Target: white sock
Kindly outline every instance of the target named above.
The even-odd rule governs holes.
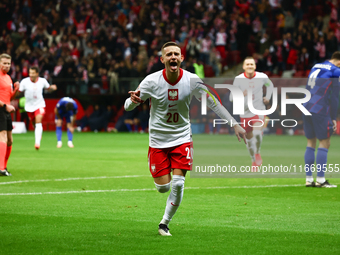
[[[172,189],[167,200],[165,211],[163,218],[160,224],[163,224],[168,225],[172,218],[176,212],[181,202],[183,197],[184,187],[185,177],[183,176],[177,175],[173,175],[172,185]]]
[[[325,182],[325,177],[317,177],[317,181],[316,179],[317,182],[322,184],[323,183]]]
[[[35,144],[40,145],[42,135],[43,131],[43,128],[41,123],[36,123],[35,126]]]
[[[313,182],[314,181],[313,176],[306,176],[306,182]]]
[[[252,160],[253,163],[255,160],[255,151],[256,147],[255,143],[255,139],[254,137],[250,139],[247,139],[247,146],[250,156]]]
[[[259,154],[260,152],[260,150],[262,142],[262,131],[260,130],[255,130],[254,129],[253,134],[255,138],[255,142],[256,148],[255,154]]]

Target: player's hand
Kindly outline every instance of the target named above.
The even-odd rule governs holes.
[[[243,93],[244,96],[247,96],[248,92],[247,90],[244,90]]]
[[[270,101],[265,97],[263,97],[263,102],[265,105],[269,104]]]
[[[246,139],[246,131],[238,124],[234,126],[235,135],[236,135],[240,143],[241,141],[241,139],[243,139],[245,143],[246,144],[247,144]]]
[[[337,130],[337,121],[336,120],[332,120],[333,124],[333,131],[336,132]]]
[[[56,89],[57,91],[57,86],[54,84],[50,86],[50,89],[55,91]]]
[[[131,97],[130,97],[132,102],[136,104],[141,103],[142,103],[142,101],[140,97],[139,98],[140,94],[140,90],[136,90],[138,91],[131,91],[127,92],[129,93]]]
[[[6,105],[6,110],[9,114],[10,113],[15,111],[15,107],[11,105]]]
[[[17,91],[19,88],[20,83],[18,81],[13,84],[14,86],[14,91]]]

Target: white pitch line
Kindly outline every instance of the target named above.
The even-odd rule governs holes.
[[[82,180],[86,180],[101,179],[120,178],[133,178],[144,177],[148,177],[151,175],[127,175],[125,176],[110,176],[92,177],[79,177],[73,178],[55,179],[50,179],[32,180],[23,180],[8,182],[0,182],[0,185],[15,184],[20,183],[39,182],[59,181],[63,181]]]
[[[49,192],[42,192],[20,193],[0,193],[0,196],[30,195],[42,195],[67,194],[88,193],[93,193],[114,192],[133,192],[138,191],[136,192],[143,191],[156,191],[156,189],[154,188],[146,188],[144,189],[123,189],[101,190],[89,190],[71,191]],[[305,186],[302,184],[297,184],[293,185],[281,185],[251,186],[233,186],[211,187],[187,187],[184,189],[190,189],[194,190],[201,189],[243,189],[258,188],[289,187],[298,187]]]

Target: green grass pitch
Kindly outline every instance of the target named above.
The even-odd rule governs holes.
[[[340,188],[330,189],[304,188],[304,178],[194,178],[187,175],[183,201],[169,226],[172,237],[158,236],[158,224],[163,216],[167,195],[156,192],[147,165],[148,134],[78,133],[74,135],[75,149],[68,149],[65,132],[63,138],[64,147],[56,149],[56,138],[53,132],[44,132],[40,151],[34,150],[34,132],[14,136],[13,150],[8,167],[13,177],[0,177],[0,254],[270,254],[340,254]],[[251,163],[245,145],[237,142],[235,136],[223,135],[195,135],[194,140],[196,161],[202,160],[201,155],[224,158],[226,162],[237,165]],[[306,141],[303,136],[265,136],[261,152],[265,164],[302,164]],[[328,163],[340,164],[340,137],[334,136],[328,158]],[[331,183],[340,184],[340,179],[330,178]]]

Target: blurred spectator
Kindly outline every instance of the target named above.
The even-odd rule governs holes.
[[[221,60],[220,62],[221,57],[219,52],[217,51],[216,47],[213,47],[211,52],[210,53],[210,63],[214,71],[216,77],[218,77],[220,74],[222,67]]]
[[[310,68],[309,55],[306,48],[304,47],[303,47],[299,54],[298,59],[297,58],[298,64],[303,68],[301,69],[305,71]]]
[[[204,64],[210,65],[210,53],[213,46],[213,42],[208,34],[207,34],[204,39],[201,40],[200,45],[200,60],[202,60]]]
[[[95,82],[96,84],[96,78],[98,78],[97,75],[97,67],[93,59],[89,59],[87,66],[87,73],[89,80],[89,86],[92,86]]]
[[[244,59],[247,55],[247,45],[249,37],[249,36],[251,33],[251,24],[248,24],[246,23],[244,18],[243,17],[239,17],[238,19],[237,32],[236,37],[238,46],[238,50],[242,51],[241,52],[241,58]]]
[[[286,62],[289,67],[288,70],[296,70],[296,66],[298,59],[298,51],[294,48],[292,48],[289,52],[288,57]]]
[[[285,14],[285,15],[284,32],[287,33],[292,33],[294,32],[295,20],[293,16],[292,15],[291,11],[287,11]]]
[[[317,43],[314,48],[315,48],[316,52],[316,58],[317,62],[321,62],[325,61],[326,57],[326,46],[324,42],[324,38],[322,37],[320,37]]]
[[[169,40],[178,41],[186,61],[191,57],[202,61],[206,65],[211,65],[217,77],[226,70],[225,66],[239,64],[244,57],[256,53],[257,62],[263,69],[283,71],[293,66],[307,68],[317,61],[322,61],[340,47],[340,24],[338,20],[338,10],[339,6],[337,1],[292,1],[288,0],[252,1],[243,0],[231,1],[222,0],[214,1],[100,1],[99,2],[87,1],[51,1],[42,5],[43,1],[5,1],[7,7],[2,9],[0,28],[0,51],[14,56],[11,76],[23,78],[28,76],[28,66],[35,65],[39,66],[43,75],[50,76],[53,82],[65,87],[57,93],[71,92],[66,89],[67,84],[62,80],[71,77],[69,66],[76,72],[76,87],[80,93],[88,93],[93,84],[102,89],[101,93],[124,93],[132,83],[126,87],[130,76],[142,76],[163,68],[157,53],[162,45]],[[189,70],[191,66],[190,61],[185,66]],[[308,53],[308,66],[304,66],[306,61]],[[296,64],[284,66],[287,62]]]
[[[333,31],[329,31],[327,34],[326,43],[325,42],[326,48],[326,58],[331,58],[332,54],[336,51],[337,51],[338,47],[338,41],[336,37],[335,36]]]
[[[109,88],[109,78],[107,74],[107,69],[103,68],[99,68],[99,74],[101,81],[101,94],[106,94],[108,92]]]
[[[195,73],[195,69],[193,65],[192,60],[193,59],[189,58],[185,61],[185,64],[184,69],[192,73]]]
[[[73,17],[73,21],[76,27],[76,35],[80,36],[84,34],[85,33],[87,24],[90,18],[90,17],[88,14],[85,19],[81,18],[79,22],[77,21],[75,17]]]
[[[199,78],[204,79],[205,77],[204,66],[202,61],[200,60],[199,59],[197,63],[197,59],[194,59],[193,68],[194,66],[195,72],[195,73]]]
[[[267,33],[263,33],[258,43],[259,47],[259,53],[262,54],[263,54],[266,49],[269,49],[270,45],[270,42],[269,37]]]
[[[323,29],[323,25],[324,25],[322,16],[320,15],[318,15],[316,20],[314,21],[314,25],[318,32],[321,32]]]
[[[66,94],[69,95],[75,95],[78,91],[76,90],[78,90],[76,86],[76,80],[77,74],[75,70],[74,71],[74,67],[70,66],[67,69],[67,70],[64,77],[67,85],[66,86]]]
[[[126,61],[121,61],[118,65],[116,70],[114,71],[118,73],[118,78],[124,78],[117,81],[119,81],[119,88],[120,92],[125,93],[127,93],[130,87],[129,81],[123,79],[129,77],[129,70],[126,65],[125,62]]]
[[[77,86],[79,89],[79,93],[82,94],[87,94],[88,90],[88,78],[87,71],[84,65],[79,65],[77,69],[77,73],[76,78]]]
[[[137,118],[135,118],[135,123],[134,121],[135,126],[135,130],[139,130],[138,126],[139,128],[139,125],[141,129],[140,132],[142,133],[146,132],[148,127],[150,112],[149,114],[149,109],[147,103],[143,103],[145,104],[142,104],[142,108],[139,112]]]
[[[216,36],[215,44],[216,46],[216,50],[218,51],[221,58],[223,62],[222,63],[223,67],[227,65],[226,60],[226,53],[227,37],[227,33],[226,33],[224,28],[222,26],[217,33]]]
[[[285,69],[286,59],[284,59],[285,53],[285,47],[284,49],[282,40],[278,40],[274,42],[274,43],[270,48],[269,50],[273,57],[272,59],[274,67],[273,65],[273,67],[278,69],[278,71],[283,72]]]
[[[118,64],[115,64],[115,66],[111,65],[109,71],[108,70],[109,84],[109,88],[110,94],[113,94],[114,92],[118,93],[121,91],[119,90],[118,75],[116,71],[115,73],[115,67],[116,65],[118,69]]]
[[[197,42],[196,38],[194,34],[190,39],[186,47],[186,57],[199,58],[200,52],[200,45],[198,41]]]
[[[126,112],[124,112],[124,122],[128,131],[129,132],[135,131],[133,132],[138,132],[138,127],[136,123],[136,119],[138,115],[138,108],[135,108],[134,110]]]

